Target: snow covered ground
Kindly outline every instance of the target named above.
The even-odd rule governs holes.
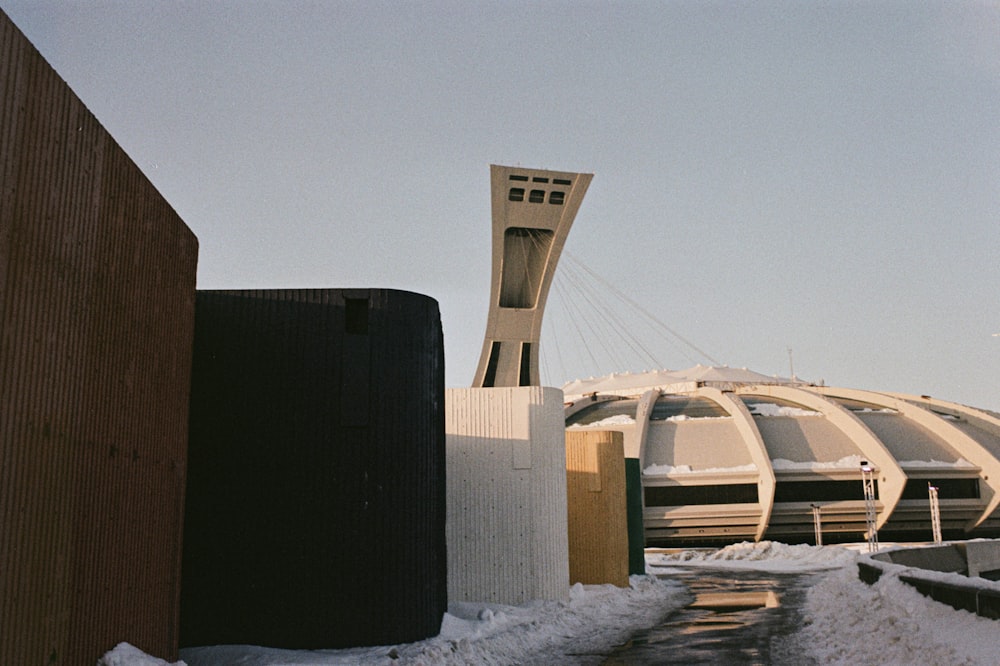
[[[856,562],[861,546],[812,546],[763,542],[737,544],[717,551],[689,551],[671,555],[647,555],[647,569],[652,572],[667,572],[676,565],[789,572],[828,569],[828,573],[808,592],[802,629],[792,639],[798,652],[816,663],[835,665],[862,664],[957,664],[1000,665],[1000,622],[979,617],[969,612],[956,610],[927,598],[899,580],[898,575],[906,567],[890,567],[874,586],[859,581]]]
[[[822,664],[1000,664],[1000,621],[989,620],[933,602],[900,581],[889,571],[872,587],[857,578],[857,548],[838,546],[817,547],[766,542],[738,544],[715,551],[692,550],[673,553],[647,552],[647,570],[652,574],[666,574],[666,578],[633,577],[628,590],[607,586],[573,586],[569,602],[535,602],[516,607],[485,604],[451,603],[439,636],[412,644],[330,651],[295,651],[243,646],[220,646],[182,650],[182,660],[189,666],[236,664],[251,666],[381,664],[601,664],[604,654],[637,630],[658,624],[670,611],[691,601],[683,586],[669,581],[670,570],[679,566],[762,570],[776,572],[823,571],[822,578],[808,593],[802,628],[793,638],[799,652]],[[148,656],[126,643],[107,653],[98,666],[165,666],[166,662]]]

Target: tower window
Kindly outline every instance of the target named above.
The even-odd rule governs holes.
[[[501,345],[500,341],[493,341],[491,345],[491,349],[483,381],[483,388],[490,388],[495,386],[497,368],[498,368]]]
[[[552,191],[549,195],[549,204],[562,205],[564,204],[565,193],[560,191]]]
[[[566,179],[553,179],[553,184],[558,185],[567,185],[565,186],[571,185],[571,181]]]
[[[525,190],[522,188],[510,188],[508,199],[511,201],[524,201],[524,196]]]
[[[519,386],[531,386],[531,343],[527,342],[522,342],[521,349],[521,353],[519,373]]]
[[[543,190],[531,190],[529,197],[529,202],[534,203],[544,203],[545,193]]]
[[[513,174],[509,176],[509,180],[514,181],[528,181],[528,177],[523,175],[519,175]]]
[[[550,180],[546,177],[533,177],[531,182],[542,183],[548,183],[549,181]]]

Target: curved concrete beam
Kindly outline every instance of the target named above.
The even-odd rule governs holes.
[[[570,403],[564,403],[564,418],[566,419],[587,408],[596,404],[618,400],[618,396],[593,394],[578,399]]]
[[[650,418],[655,403],[660,394],[659,390],[653,389],[643,393],[638,402],[635,418],[636,424],[632,434],[637,440],[633,442],[626,442],[625,451],[626,457],[634,457],[629,454],[634,452],[640,463],[640,470],[645,468],[646,445]]]
[[[969,531],[980,525],[1000,506],[1000,461],[969,435],[924,407],[909,400],[922,400],[917,396],[909,396],[909,399],[888,394],[854,389],[814,387],[825,394],[880,405],[894,409],[904,416],[914,421],[947,442],[951,446],[964,458],[980,468],[979,476],[981,493],[986,501],[986,507],[979,517],[969,522],[965,529]]]
[[[1000,438],[1000,418],[979,409],[947,401],[932,398],[928,396],[918,396],[895,393],[886,393],[892,396],[905,401],[936,408],[941,411],[951,414],[995,436]],[[970,456],[969,461],[983,469],[982,478],[984,482],[988,482],[990,477],[998,480],[997,471],[1000,467],[1000,461],[990,452],[976,442],[979,448],[984,448],[987,455],[993,462],[989,465],[978,464]],[[982,516],[977,520],[971,529],[979,525],[995,512],[1000,505],[1000,492],[996,492],[989,506]],[[964,456],[966,452],[960,451]]]
[[[1000,419],[982,410],[960,404],[933,398],[929,396],[916,396],[907,394],[884,392],[887,395],[910,402],[927,405],[961,418],[995,436],[1000,437]]]
[[[639,462],[640,485],[642,485],[643,471],[645,467],[645,456],[650,417],[654,405],[660,394],[659,390],[653,389],[643,393],[638,402],[635,418],[636,422],[635,426],[631,433],[635,440],[630,442],[626,433],[625,450],[625,458],[632,457],[629,453],[634,453]],[[645,511],[645,492],[640,492],[642,510]]]
[[[762,395],[795,403],[821,413],[834,426],[844,433],[858,448],[865,457],[879,469],[879,499],[883,508],[876,521],[876,529],[881,529],[891,516],[901,498],[907,478],[906,474],[891,453],[877,436],[857,417],[845,408],[812,390],[818,387],[796,388],[786,386],[769,385],[750,387],[738,391],[742,395]]]
[[[725,393],[715,388],[701,386],[694,394],[713,400],[732,416],[738,431],[744,441],[753,462],[759,470],[758,485],[758,501],[761,507],[761,514],[755,535],[755,541],[760,541],[766,531],[773,508],[776,483],[773,467],[762,437],[750,412],[741,400],[734,399],[730,393]]]

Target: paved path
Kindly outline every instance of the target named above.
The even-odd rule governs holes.
[[[740,571],[698,568],[683,569],[668,578],[686,584],[693,597],[693,603],[672,613],[659,626],[637,633],[630,642],[610,655],[604,666],[646,666],[654,664],[794,664],[801,666],[812,663],[802,656],[788,637],[800,629],[801,610],[806,590],[822,573],[776,574],[757,571]]]

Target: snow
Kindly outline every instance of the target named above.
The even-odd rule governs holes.
[[[520,664],[528,663],[569,664],[602,663],[604,654],[625,641],[636,630],[657,624],[667,613],[687,602],[688,596],[683,586],[648,576],[632,576],[629,589],[607,585],[573,585],[567,602],[537,601],[515,607],[495,604],[451,603],[443,620],[441,632],[437,637],[405,645],[323,651],[296,651],[244,646],[224,646],[184,649],[181,654],[188,666],[203,666],[238,663],[246,666],[380,664]]]
[[[898,574],[883,575],[872,587],[860,581],[855,567],[845,567],[824,578],[808,592],[803,627],[796,638],[820,664],[996,664],[1000,658],[1000,621],[991,620],[932,601],[898,579]]]
[[[183,661],[175,662],[169,662],[146,654],[128,643],[122,642],[97,661],[97,666],[186,666]]]
[[[566,429],[585,428],[608,427],[628,425],[634,425],[636,422],[634,418],[627,415],[614,415],[601,420],[586,424],[573,424]]]
[[[902,460],[898,461],[901,467],[962,467],[976,468],[977,466],[963,458],[960,458],[954,462],[949,462],[933,460],[928,461],[914,460]]]
[[[630,372],[614,373],[601,377],[593,377],[572,381],[563,385],[564,394],[569,398],[576,398],[593,393],[620,394],[637,394],[649,389],[655,388],[671,392],[691,390],[699,384],[726,387],[738,385],[770,385],[779,384],[800,385],[804,383],[798,379],[766,375],[744,368],[731,368],[727,366],[704,366],[700,364],[687,369],[674,371],[663,369],[634,373]]]
[[[652,573],[662,573],[662,569],[680,566],[737,569],[751,569],[773,572],[789,572],[810,571],[848,567],[856,570],[857,553],[849,548],[840,546],[818,547],[803,544],[791,545],[770,541],[756,543],[744,542],[717,549],[701,549],[664,552],[647,551],[647,570]]]
[[[679,414],[668,417],[661,420],[669,422],[695,421],[718,420],[727,420],[733,418],[730,416],[692,416],[684,414]]]
[[[817,461],[797,462],[781,458],[771,460],[773,469],[778,470],[822,469],[860,469],[863,458],[859,455],[850,455],[835,461],[821,462]]]
[[[820,547],[766,542],[737,544],[717,550],[647,551],[647,572],[666,577],[632,576],[629,588],[573,585],[568,602],[533,602],[519,606],[466,603],[451,603],[439,636],[411,644],[342,650],[300,651],[244,646],[218,646],[182,650],[182,665],[239,664],[246,666],[377,664],[601,664],[611,648],[626,641],[633,632],[658,624],[668,613],[691,600],[684,586],[670,581],[670,572],[678,567],[783,572],[817,572],[817,581],[807,593],[801,630],[788,638],[805,662],[828,664],[996,664],[1000,659],[1000,623],[932,601],[898,579],[899,573],[913,569],[889,564],[877,584],[870,586],[858,580],[857,560],[866,544]],[[103,657],[98,666],[169,666],[165,663],[123,643]]]
[[[636,419],[628,415],[621,414],[607,417],[598,421],[584,424],[578,423],[567,426],[567,429],[576,429],[605,427],[628,426],[635,425]],[[656,422],[676,422],[691,421],[724,420],[731,419],[731,416],[714,416],[698,417],[681,414],[668,417],[664,419],[657,419]]]
[[[772,459],[771,463],[774,470],[811,470],[834,469],[860,469],[863,458],[859,455],[850,455],[835,461],[814,461],[798,462],[782,458]],[[690,465],[670,465],[652,464],[643,469],[643,473],[647,475],[655,475],[701,473],[709,473],[752,472],[757,471],[757,467],[752,464],[730,467],[717,467],[694,470]],[[960,458],[956,462],[928,461],[900,461],[900,465],[904,467],[931,467],[935,468],[948,467],[961,468],[965,467],[976,468],[973,464],[964,459]]]
[[[778,416],[792,417],[805,416],[822,416],[822,412],[796,407],[780,405],[772,403],[748,403],[747,408],[752,415],[769,417]]]
[[[643,474],[648,475],[683,474],[692,473],[713,473],[717,474],[722,473],[757,472],[757,467],[753,464],[749,464],[740,466],[707,468],[695,470],[689,465],[682,465],[652,464],[643,469]]]
[[[911,567],[874,558],[870,555],[866,555],[861,558],[863,562],[882,571],[883,575],[890,573],[897,576],[906,575],[917,577],[925,581],[994,592],[1000,592],[1000,581],[995,581],[977,576],[967,576],[961,573]],[[892,547],[880,549],[879,553],[892,551]]]
[[[885,572],[875,585],[870,586],[859,580],[856,562],[862,545],[821,547],[763,542],[738,544],[716,551],[683,551],[672,554],[646,555],[651,571],[669,572],[671,566],[747,569],[781,572],[829,570],[807,593],[802,629],[790,639],[804,657],[801,661],[833,665],[866,664],[997,664],[1000,660],[1000,623],[928,599],[898,578],[900,573],[918,571],[910,568],[879,563]],[[971,580],[958,575],[918,570],[921,577],[933,576],[955,582],[959,579]]]

